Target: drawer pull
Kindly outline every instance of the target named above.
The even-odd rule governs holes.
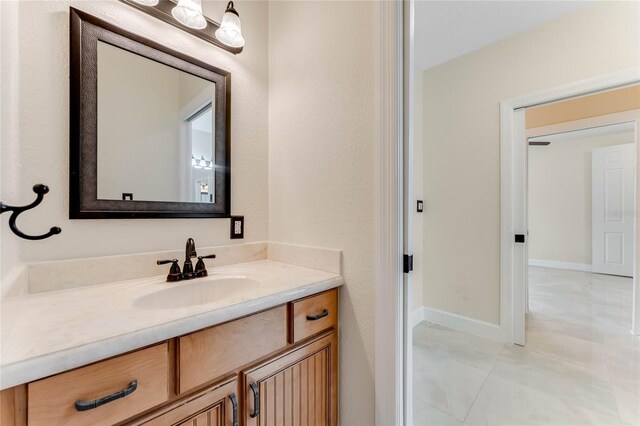
[[[254,410],[250,413],[250,417],[253,418],[257,417],[259,415],[260,407],[260,400],[259,389],[257,383],[254,382],[249,385],[251,389],[253,394],[254,404]]]
[[[126,389],[117,392],[101,398],[91,401],[75,401],[75,409],[78,411],[86,411],[94,409],[100,406],[121,398],[123,398],[129,395],[134,392],[137,388],[138,382],[134,379]]]
[[[307,314],[306,319],[310,321],[315,321],[325,317],[329,315],[329,311],[326,309],[324,309],[320,314],[316,315],[308,315]]]
[[[229,394],[229,398],[232,404],[233,414],[233,419],[232,426],[238,426],[238,401],[236,396],[235,393]]]

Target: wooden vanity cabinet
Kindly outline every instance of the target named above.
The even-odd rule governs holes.
[[[111,425],[136,415],[143,411],[168,401],[168,374],[169,370],[168,347],[167,342],[133,352],[30,383],[27,387],[28,422],[30,426],[70,425],[87,426]],[[129,394],[95,408],[90,408],[85,411],[80,411],[74,406],[80,403],[88,404],[105,397],[127,389],[132,389]]]
[[[0,392],[0,426],[77,425],[270,426],[337,426],[338,382],[338,291],[333,289],[244,317],[178,337],[144,348]],[[104,396],[117,394],[127,387],[133,390],[96,407],[78,411],[78,403],[96,401]]]
[[[287,306],[278,307],[227,323],[192,333],[178,338],[179,357],[178,362],[179,377],[178,384],[180,393],[184,393],[252,362],[286,347],[287,343]]]
[[[168,425],[185,426],[228,426],[239,425],[240,411],[238,388],[238,383],[235,376],[230,379],[189,397],[180,400],[176,403],[169,405],[129,424],[151,426],[164,426]]]
[[[246,426],[306,426],[337,425],[337,388],[338,384],[337,337],[335,331],[323,336],[276,358],[267,361],[243,372],[242,379],[245,404],[244,421]]]

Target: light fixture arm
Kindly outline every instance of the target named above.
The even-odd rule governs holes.
[[[235,10],[233,1],[229,1],[226,8],[225,12],[229,12],[234,14],[237,16],[239,16],[238,12]]]

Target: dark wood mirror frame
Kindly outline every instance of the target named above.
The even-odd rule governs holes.
[[[128,218],[226,218],[230,216],[231,197],[230,169],[230,73],[167,48],[158,43],[131,33],[74,8],[70,8],[70,206],[69,215],[71,219]],[[215,127],[214,146],[216,162],[215,177],[215,203],[144,201],[97,200],[97,46],[98,40],[215,83]]]

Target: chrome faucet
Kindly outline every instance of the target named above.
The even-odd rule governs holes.
[[[215,254],[203,256],[198,256],[195,247],[195,243],[192,238],[188,238],[185,248],[185,263],[181,272],[177,259],[167,260],[160,260],[156,262],[159,265],[171,263],[172,265],[169,273],[167,277],[167,281],[170,282],[184,280],[188,280],[193,278],[206,277],[208,273],[203,259],[212,259],[217,258]],[[191,261],[194,257],[198,257],[198,262],[196,263],[195,270]]]

